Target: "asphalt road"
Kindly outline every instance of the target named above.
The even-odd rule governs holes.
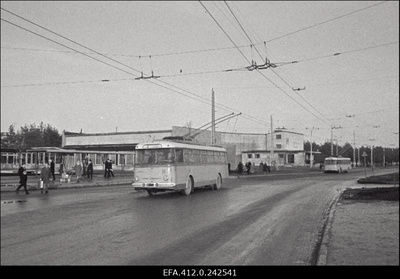
[[[313,265],[316,260],[316,248],[328,208],[338,189],[353,185],[356,179],[364,175],[361,171],[345,174],[332,174],[314,173],[234,179],[227,180],[219,191],[204,189],[196,190],[191,196],[183,196],[178,193],[159,193],[151,197],[146,192],[140,193],[133,190],[130,185],[103,187],[54,190],[48,195],[42,195],[36,191],[27,196],[13,193],[1,193],[1,265]]]

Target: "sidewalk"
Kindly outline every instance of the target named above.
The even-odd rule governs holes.
[[[56,181],[50,181],[49,189],[81,188],[84,187],[109,186],[117,185],[130,184],[133,182],[133,175],[125,174],[115,174],[115,177],[105,178],[100,174],[95,174],[92,180],[83,180],[78,183],[75,176],[70,182],[60,182],[60,176],[56,175]],[[9,176],[7,177],[1,177],[1,192],[10,192],[15,191],[19,184],[19,176]],[[38,186],[39,176],[29,176],[27,184],[28,191],[40,190]],[[19,193],[23,194],[25,189],[21,188]]]

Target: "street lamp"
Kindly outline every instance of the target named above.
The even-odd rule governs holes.
[[[374,145],[371,145],[371,167],[373,172],[374,170],[374,164],[373,155],[373,151]],[[374,141],[376,139],[369,139],[370,141]]]

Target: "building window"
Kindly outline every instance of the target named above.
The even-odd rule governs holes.
[[[288,154],[288,163],[290,164],[294,164],[294,154]]]
[[[283,137],[280,135],[276,135],[276,139],[281,139]]]
[[[255,158],[260,158],[260,154],[255,154]]]
[[[252,154],[248,154],[247,157],[247,158],[251,159],[249,158],[252,158]]]
[[[282,149],[282,145],[280,144],[276,144],[276,148],[278,149]]]

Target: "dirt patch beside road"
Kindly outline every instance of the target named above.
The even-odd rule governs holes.
[[[399,187],[376,187],[374,188],[366,188],[346,189],[342,194],[337,204],[331,229],[328,247],[327,265],[399,265]]]
[[[357,182],[361,184],[399,184],[399,172],[395,173],[392,173],[388,174],[371,176],[364,178],[359,179]]]
[[[399,187],[392,187],[386,188],[369,188],[353,189],[349,189],[345,190],[340,199],[341,200],[359,200],[363,201],[372,200],[380,200],[395,201],[399,201]]]

